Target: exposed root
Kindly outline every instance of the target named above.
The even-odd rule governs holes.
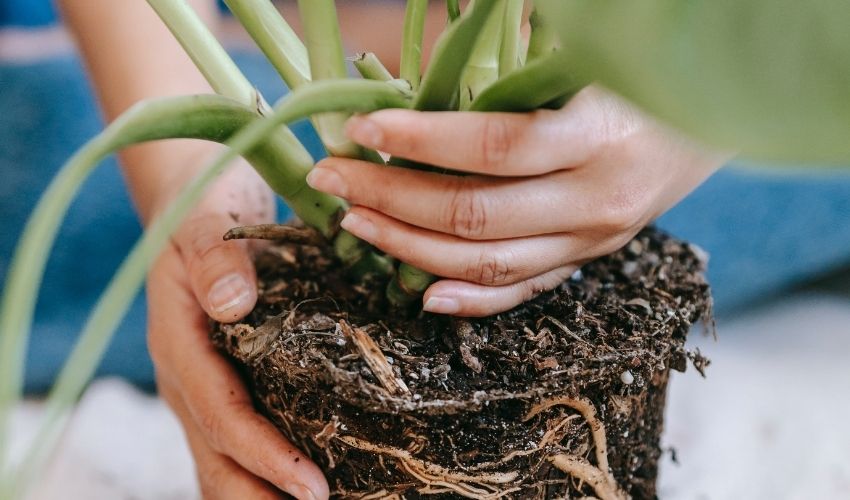
[[[629,498],[615,483],[611,483],[608,477],[602,471],[585,460],[578,457],[564,454],[559,454],[549,458],[550,462],[557,468],[573,477],[581,480],[590,485],[598,496],[600,500],[625,500]]]
[[[604,425],[598,417],[595,408],[591,402],[584,398],[573,398],[564,396],[545,400],[533,406],[523,420],[527,421],[544,411],[556,406],[567,406],[579,412],[590,427],[598,467],[595,467],[585,460],[578,457],[562,454],[550,458],[551,462],[561,470],[590,484],[602,500],[618,500],[630,498],[620,488],[610,469],[607,454],[607,439]],[[555,427],[556,430],[563,422]],[[544,434],[544,441],[548,438]]]
[[[466,474],[452,471],[435,463],[429,462],[413,457],[411,453],[402,449],[378,445],[350,436],[335,436],[337,440],[351,447],[375,454],[389,456],[398,460],[405,472],[427,486],[419,489],[421,494],[435,494],[449,491],[467,498],[483,500],[490,500],[500,498],[518,490],[518,488],[501,488],[501,485],[508,484],[515,481],[519,476],[518,472],[498,473]]]
[[[327,244],[326,239],[317,231],[311,228],[301,227],[295,227],[288,225],[264,224],[262,225],[239,227],[229,230],[224,236],[224,240],[251,239],[271,240],[281,243],[288,243],[318,247]]]

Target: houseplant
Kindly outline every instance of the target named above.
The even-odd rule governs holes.
[[[81,154],[68,174],[55,184],[56,188],[48,197],[48,202],[60,208],[69,191],[75,177],[92,157],[96,157],[120,145],[138,140],[165,137],[175,134],[221,140],[242,125],[252,121],[253,130],[249,129],[231,143],[235,151],[244,150],[254,154],[253,162],[277,190],[288,196],[305,221],[315,226],[328,237],[335,233],[328,220],[339,208],[338,201],[303,190],[295,189],[304,171],[274,171],[282,158],[286,163],[303,166],[308,163],[290,138],[283,133],[263,148],[252,150],[248,139],[261,136],[264,129],[271,131],[275,128],[271,123],[258,121],[256,110],[263,110],[263,103],[228,66],[220,51],[214,55],[216,46],[199,26],[181,13],[179,4],[159,3],[159,7],[186,44],[194,48],[193,53],[205,72],[219,91],[236,99],[237,103],[218,99],[192,99],[163,103],[158,107],[151,105],[147,112],[159,111],[160,115],[155,115],[157,122],[167,116],[177,118],[168,122],[174,129],[166,130],[160,123],[155,123],[155,130],[138,130],[135,137],[124,136],[118,132],[139,127],[139,123],[150,125],[151,116],[139,111],[114,127],[110,132]],[[325,82],[304,88],[303,92],[295,91],[291,100],[281,105],[279,118],[283,121],[290,118],[327,111],[365,111],[380,107],[392,106],[405,107],[405,89],[399,90],[398,81],[395,85],[375,85],[359,82],[355,85],[342,85],[337,82]],[[413,101],[429,110],[433,102],[451,100],[461,80],[465,78],[465,88],[486,87],[491,75],[485,70],[461,74],[461,70],[467,61],[460,62],[450,57],[444,60],[438,57],[433,64],[434,73],[440,77],[427,86],[427,76]],[[513,100],[517,95],[505,91],[512,78],[525,78],[532,83],[553,82],[539,76],[555,74],[566,66],[562,64],[548,67],[544,64],[533,65],[533,61],[519,72],[508,76],[505,80],[490,87],[489,99],[503,99],[495,109],[530,109],[556,100],[574,88],[556,87],[551,95],[546,95],[546,88],[524,93],[539,100],[531,103]],[[374,256],[369,249],[342,235],[336,245],[337,257],[356,268],[361,261],[367,270],[380,273],[386,266],[379,256]],[[488,22],[486,9],[492,9],[492,4],[480,3],[467,17],[457,21],[445,40],[459,40],[472,46],[471,34],[485,29]],[[337,142],[334,132],[338,130],[339,117],[330,116],[319,119],[317,125],[332,152],[339,154],[370,154]],[[5,328],[29,314],[25,303],[11,302],[4,310],[4,331],[12,348],[4,349],[4,353],[18,353],[12,333],[18,328]],[[158,241],[162,241],[170,223],[166,220],[149,233],[134,262],[141,262],[151,257]],[[298,53],[297,45],[284,29],[279,29],[279,46],[297,46],[290,51],[284,51],[284,58],[279,63],[282,73],[303,68],[291,54]],[[331,53],[317,59],[316,68],[311,68],[311,76],[340,76],[338,59],[331,43]],[[65,373],[71,374],[61,382],[55,394],[73,398],[75,384],[66,382],[81,374],[72,369]],[[134,274],[140,278],[140,268],[129,266],[114,290],[127,290]],[[72,367],[80,367],[91,361],[85,358],[98,350],[83,347],[74,355]],[[110,320],[103,321],[102,310],[114,315],[114,311],[103,305],[91,324],[94,329],[109,326]],[[36,224],[30,235],[51,231],[50,223]],[[305,11],[322,12],[321,2],[305,2]],[[30,263],[38,263],[40,253],[22,252]],[[397,273],[403,277],[423,277],[415,271]],[[178,213],[189,205],[185,198],[172,213]],[[11,386],[15,385],[14,364],[4,364],[12,371]],[[562,86],[570,81],[563,78],[556,78],[555,83]],[[327,41],[331,38],[321,35],[323,26],[319,25],[319,40]],[[457,45],[447,44],[456,51],[474,53],[478,50],[461,51]],[[13,276],[10,281],[12,291],[20,279]],[[246,10],[244,4],[242,13],[262,12],[258,3],[256,11]],[[563,52],[551,55],[553,61],[563,57]],[[475,108],[475,98],[463,104]],[[19,300],[20,294],[12,293],[10,301]],[[603,474],[602,459],[598,457],[596,462]],[[481,102],[486,102],[485,93],[476,97]],[[111,295],[113,301],[121,302],[120,295]],[[529,73],[535,70],[539,71],[534,78],[528,78]],[[274,57],[275,52],[273,47],[265,50]],[[322,97],[321,102],[311,102],[311,98]],[[415,3],[410,17],[415,20]],[[238,2],[234,2],[234,12],[239,10]],[[62,407],[53,405],[54,414]],[[285,64],[287,56],[291,58],[289,67]],[[372,71],[373,76],[383,74],[379,71]],[[405,285],[403,289],[409,290],[416,287]],[[321,47],[310,54],[321,53]],[[416,77],[409,77],[409,81],[416,82]],[[271,22],[272,16],[262,20]],[[487,51],[482,49],[481,54],[486,56]],[[409,71],[414,65],[406,65]],[[297,90],[298,85],[289,82]],[[341,100],[335,102],[332,95]],[[52,400],[61,402],[61,398]]]

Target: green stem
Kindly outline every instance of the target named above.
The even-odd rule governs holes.
[[[504,26],[502,43],[500,51],[499,74],[503,76],[515,70],[520,65],[520,48],[522,44],[522,39],[521,30],[523,18],[524,6],[524,0],[507,0],[505,8]]]
[[[456,20],[461,16],[461,12],[459,2],[459,0],[447,0],[447,15],[449,23],[452,23]]]
[[[525,112],[549,106],[549,104],[570,97],[587,85],[588,81],[577,77],[570,64],[567,54],[562,50],[538,58],[503,78],[485,90],[473,103],[470,110],[475,111]]]
[[[363,78],[372,80],[389,82],[394,79],[393,75],[386,68],[373,52],[369,52],[359,54],[351,61]]]
[[[422,51],[425,23],[428,11],[428,0],[408,0],[406,10],[403,33],[400,69],[400,78],[409,81],[413,90],[417,90],[420,84],[422,60]]]
[[[468,61],[461,80],[460,109],[467,110],[476,96],[499,79],[499,71],[500,52],[503,36],[506,0],[490,0],[494,5],[494,13],[490,15],[483,27]]]
[[[280,75],[290,89],[296,89],[311,80],[310,63],[308,53],[303,43],[270,0],[224,0],[229,9],[240,22]]]
[[[258,96],[256,91],[196,13],[184,0],[148,0],[148,2],[177,39],[217,93],[231,98],[245,105],[257,106]]]
[[[347,77],[344,52],[334,0],[298,0],[298,4],[308,50],[311,72],[314,81],[329,79],[341,79]],[[364,156],[362,148],[347,139],[344,132],[344,125],[349,115],[338,113],[316,116],[315,123],[326,148],[331,155],[340,157],[359,158]]]
[[[436,281],[436,276],[405,263],[401,263],[398,268],[396,276],[389,282],[386,292],[388,301],[396,307],[405,307],[410,305],[417,299],[422,296],[429,286]]]
[[[491,1],[478,2],[442,34],[435,45],[428,68],[424,76],[414,104],[415,109],[423,111],[445,111],[457,109],[459,88],[464,69],[481,31],[494,9],[497,2]]]
[[[545,56],[558,49],[560,45],[559,37],[547,19],[535,9],[531,13],[529,20],[531,28],[531,33],[525,61],[530,62],[538,58]]]
[[[218,158],[183,191],[164,214],[155,221],[135,246],[99,300],[45,404],[45,417],[37,436],[44,438],[58,435],[55,429],[92,376],[112,335],[141,286],[148,268],[170,239],[171,235],[202,196],[205,190],[230,163],[240,155],[246,155],[272,136],[282,125],[320,113],[333,111],[366,112],[389,107],[408,107],[409,98],[388,84],[368,81],[327,81],[294,91],[282,100],[267,119],[253,120],[226,142],[230,148]],[[169,103],[152,122],[158,126],[142,129],[132,117],[116,123],[74,157],[55,180],[37,208],[25,232],[10,270],[10,283],[3,298],[2,321],[4,337],[12,335],[25,340],[31,321],[32,306],[23,317],[13,309],[23,303],[34,303],[36,286],[20,278],[35,271],[41,277],[47,253],[45,242],[53,241],[61,217],[88,172],[118,145],[128,145],[130,137],[140,140],[146,137],[162,138],[164,123],[162,113],[173,112],[174,107]],[[31,447],[16,478],[32,477],[54,442],[42,439]],[[13,363],[0,365],[17,384],[17,395],[22,380],[21,341],[16,341],[1,354]],[[303,181],[291,194],[292,199],[307,202],[322,194],[312,191]],[[218,123],[212,128],[217,137],[239,120],[228,120],[229,125]],[[146,124],[155,114],[147,108],[140,109]],[[22,492],[21,485],[12,483],[5,492]],[[187,132],[175,124],[172,131],[179,135]],[[14,394],[3,410],[9,409],[16,398]],[[213,120],[200,120],[207,127]],[[199,136],[201,131],[188,129]],[[40,267],[25,267],[28,263]]]

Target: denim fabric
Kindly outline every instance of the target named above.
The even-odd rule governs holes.
[[[720,172],[658,222],[663,228],[697,243],[712,254],[710,273],[720,314],[850,262],[850,174],[840,171],[829,172],[728,169]],[[78,60],[68,57],[30,65],[0,66],[0,173],[0,216],[4,224],[0,237],[0,278],[4,278],[13,246],[36,200],[63,161],[103,127]],[[37,319],[28,355],[27,390],[36,391],[46,389],[69,350],[92,304],[140,232],[115,164],[110,159],[88,181],[65,222],[49,265],[38,306]],[[153,376],[144,341],[144,301],[139,297],[122,326],[98,373],[123,376],[143,386],[151,386]],[[236,60],[271,102],[285,90],[261,56],[242,54]],[[321,144],[308,124],[294,127],[316,157],[322,154]]]
[[[0,171],[4,180],[0,184],[0,219],[3,223],[0,239],[0,282],[4,282],[12,252],[28,215],[53,175],[74,151],[103,128],[81,64],[76,58],[66,57],[27,65],[0,65]],[[96,299],[141,232],[115,161],[111,158],[96,170],[71,208],[49,262],[36,313],[36,321],[29,350],[26,377],[28,391],[40,391],[47,388],[61,365]],[[145,303],[141,295],[134,303],[98,373],[123,376],[143,386],[151,386],[153,374],[145,344]],[[284,93],[284,86],[272,77],[273,72],[260,55],[237,55],[237,62],[271,102]],[[323,148],[308,123],[301,123],[293,127],[316,158],[323,154]],[[280,216],[286,217],[289,211],[281,204]]]
[[[659,226],[678,236],[696,243],[711,254],[708,274],[713,287],[718,314],[727,314],[747,304],[771,298],[783,291],[843,266],[850,265],[850,169],[778,168],[737,167],[732,165],[720,171],[658,221]]]

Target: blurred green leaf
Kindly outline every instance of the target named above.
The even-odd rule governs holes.
[[[652,114],[710,144],[737,151],[750,158],[784,162],[817,162],[834,163],[850,161],[850,0],[537,0],[540,9],[554,20],[575,71],[619,93]]]

